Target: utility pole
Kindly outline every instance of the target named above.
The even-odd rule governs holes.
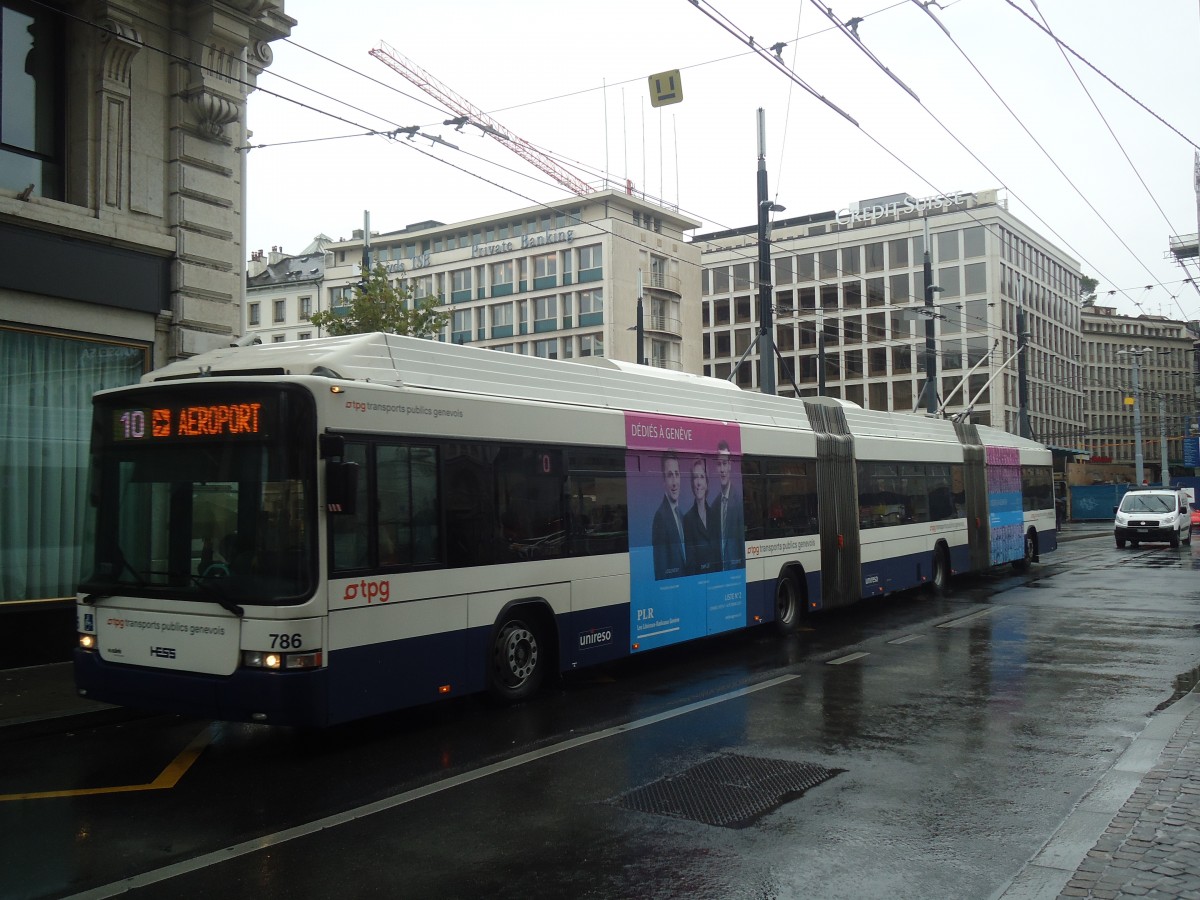
[[[773,330],[772,286],[770,275],[770,249],[768,241],[768,217],[773,207],[768,198],[768,184],[765,157],[765,111],[760,107],[757,111],[758,153],[757,186],[758,264],[758,294],[760,318],[760,329],[758,345],[760,357],[760,391],[765,394],[776,394],[776,387]]]
[[[934,294],[938,289],[933,285],[930,246],[930,239],[928,218],[924,218],[924,244],[923,267],[925,286],[925,338],[926,380],[924,388],[926,410],[929,415],[936,415],[938,406],[936,384],[936,355]]]
[[[364,280],[368,277],[371,270],[370,223],[370,212],[365,210],[364,213],[364,219],[362,259],[363,278]]]
[[[1130,355],[1133,360],[1132,385],[1133,389],[1133,399],[1135,450],[1135,477],[1137,485],[1141,485],[1145,481],[1144,470],[1143,443],[1141,418],[1140,379],[1140,364],[1141,358],[1146,348],[1118,351],[1118,355]]]
[[[1160,420],[1159,424],[1161,472],[1160,481],[1163,487],[1169,486],[1170,480],[1168,461],[1167,427],[1166,420],[1166,397],[1160,397],[1159,406],[1159,414]]]
[[[1018,401],[1019,433],[1022,438],[1033,439],[1032,429],[1029,416],[1029,397],[1027,354],[1023,352],[1026,348],[1029,334],[1027,327],[1026,311],[1023,302],[1023,285],[1019,291],[1017,311],[1018,373]]]
[[[637,347],[636,362],[640,365],[646,365],[644,342],[643,283],[643,273],[639,267],[638,274],[636,316],[635,326]]]

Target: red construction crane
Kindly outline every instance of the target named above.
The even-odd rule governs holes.
[[[584,196],[594,191],[589,186],[525,140],[510,132],[494,119],[381,40],[380,46],[368,52],[460,117],[466,117],[460,122],[454,122],[460,130],[463,124],[474,124],[484,132],[502,139],[510,150],[577,195]]]

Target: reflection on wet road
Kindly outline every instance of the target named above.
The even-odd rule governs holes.
[[[314,735],[252,726],[215,726],[211,745],[172,791],[0,805],[0,831],[13,836],[0,851],[0,871],[22,873],[2,896],[108,896],[131,887],[135,896],[323,897],[334,894],[428,897],[987,897],[1002,890],[1173,694],[1175,677],[1200,662],[1195,548],[1115,550],[1109,537],[1069,542],[1026,577],[1003,573],[962,581],[949,599],[918,592],[816,619],[802,634],[782,640],[768,631],[712,641],[581,675],[520,708],[505,710],[471,699]],[[83,783],[137,761],[143,748],[197,726],[182,720],[151,721],[0,748],[0,792],[8,793],[42,759],[56,758],[59,777]]]

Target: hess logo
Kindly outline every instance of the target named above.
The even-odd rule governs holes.
[[[150,655],[157,658],[166,659],[176,659],[176,652],[175,648],[165,647],[150,647]]]

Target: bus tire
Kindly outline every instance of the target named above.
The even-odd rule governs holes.
[[[940,596],[947,596],[950,592],[950,585],[951,571],[948,550],[944,544],[939,544],[935,549],[933,555],[931,585],[934,593]]]
[[[496,629],[489,652],[488,667],[489,690],[498,700],[509,704],[523,701],[536,693],[544,679],[549,649],[536,619],[516,613],[503,619]]]
[[[1023,541],[1023,557],[1018,560],[1014,560],[1012,564],[1015,571],[1021,572],[1025,572],[1029,570],[1036,555],[1035,533],[1031,530],[1025,533]]]
[[[784,571],[776,581],[774,603],[776,627],[780,633],[785,635],[792,634],[799,630],[804,608],[804,595],[798,579],[789,571]]]

